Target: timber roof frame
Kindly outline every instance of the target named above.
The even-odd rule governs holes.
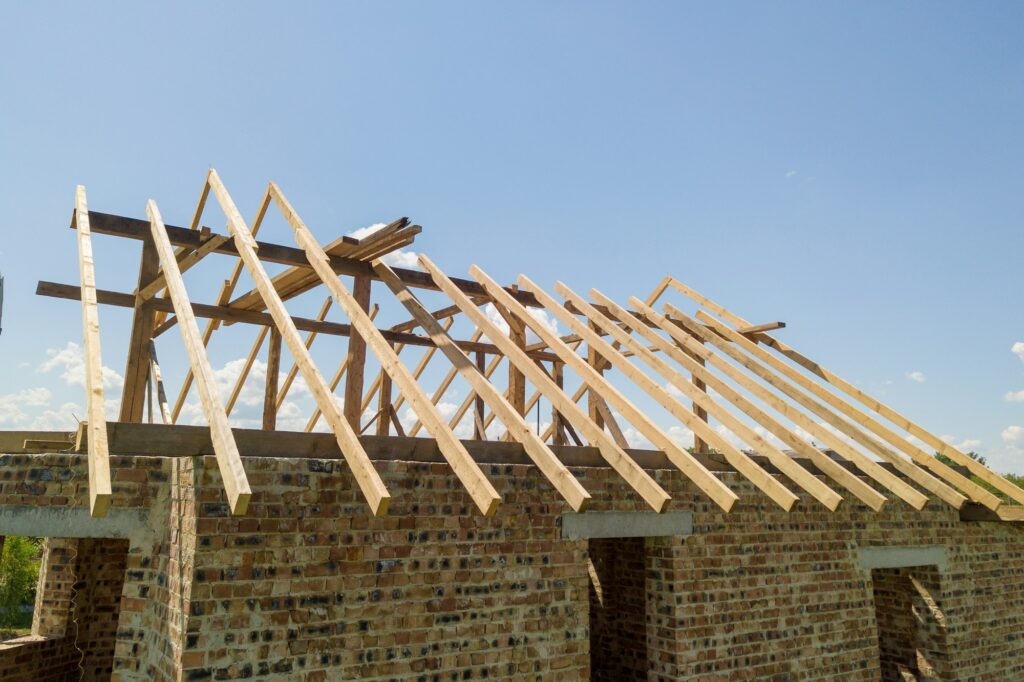
[[[1024,491],[920,426],[769,334],[786,326],[784,322],[750,323],[669,275],[644,299],[630,297],[626,306],[592,288],[585,297],[559,282],[554,287],[561,301],[521,274],[515,285],[502,286],[476,265],[469,268],[471,279],[449,277],[423,253],[418,256],[420,270],[388,266],[382,258],[413,243],[421,228],[402,217],[361,239],[342,237],[321,246],[277,184],[269,182],[251,224],[245,221],[216,170],[209,169],[189,228],[165,225],[156,201],[146,203],[147,220],[90,211],[84,186],[77,186],[71,224],[78,237],[80,285],[39,282],[37,294],[82,301],[88,419],[80,429],[79,442],[88,452],[90,514],[103,517],[111,503],[110,438],[120,424],[105,422],[98,307],[103,304],[132,308],[133,319],[118,423],[129,424],[153,423],[154,401],[162,424],[174,426],[193,384],[197,389],[231,513],[245,514],[251,491],[229,417],[252,366],[267,342],[268,377],[263,404],[263,430],[276,431],[277,413],[296,377],[302,375],[317,404],[305,431],[324,419],[373,514],[386,515],[391,496],[359,437],[374,424],[376,436],[411,437],[424,428],[484,516],[493,514],[502,500],[455,429],[469,410],[473,412],[474,440],[487,440],[487,428],[496,417],[506,428],[501,440],[517,443],[571,509],[584,512],[592,497],[564,462],[566,449],[588,445],[656,512],[664,511],[671,498],[632,455],[619,418],[641,434],[726,513],[740,498],[707,463],[715,454],[787,512],[801,502],[800,491],[832,511],[843,503],[846,493],[876,512],[888,503],[884,491],[920,510],[932,495],[955,509],[982,509],[993,518],[1018,518],[991,489],[1022,505]],[[97,289],[91,237],[97,233],[142,241],[137,288],[132,293]],[[219,327],[239,323],[261,327],[227,401],[221,402],[206,349]],[[173,407],[168,403],[154,340],[173,327],[179,328],[190,367]],[[236,261],[213,304],[191,302],[182,274],[215,253]],[[685,449],[604,375],[610,367],[631,391],[645,394],[695,434],[694,449]],[[328,382],[309,352],[318,335],[348,336],[348,351]],[[412,318],[378,328],[372,294],[375,281],[398,301]],[[255,240],[269,210],[278,210],[295,236],[295,247]],[[321,286],[328,293],[315,318],[292,317],[284,302]],[[457,376],[472,390],[451,419],[441,415],[438,403]],[[439,349],[452,368],[432,394],[419,385],[420,377]],[[218,234],[200,224],[210,196],[227,218],[227,232]],[[528,414],[543,396],[552,406],[552,423],[543,433],[529,425]],[[671,289],[699,308],[693,317],[667,302],[660,313],[654,305]],[[415,294],[418,289],[440,292],[450,304],[432,311]],[[367,392],[363,390],[367,350],[378,359],[381,369]],[[559,337],[529,310],[544,310],[572,332]],[[461,316],[476,328],[469,340],[452,338],[453,321]],[[416,345],[427,348],[414,369],[406,367],[399,353]],[[407,436],[397,412],[403,402],[419,417]],[[282,383],[277,382],[284,347],[294,359]],[[252,291],[234,293],[243,271],[256,283]],[[708,422],[710,417],[754,452],[743,450]],[[480,307],[492,305],[509,328],[501,329]],[[564,386],[568,371],[581,383],[571,396]],[[503,361],[509,366],[506,383],[492,378]],[[288,266],[273,277],[264,268],[266,262]],[[348,323],[326,321],[335,308],[343,313]],[[934,449],[956,465],[950,467],[918,444]],[[379,407],[365,422],[374,397]],[[769,436],[793,449],[784,453]],[[334,393],[344,379],[343,399]],[[527,344],[528,330],[540,340]]]

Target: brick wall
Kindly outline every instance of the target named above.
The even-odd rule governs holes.
[[[165,510],[155,543],[130,547],[113,665],[116,679],[228,679],[264,674],[299,680],[588,679],[592,660],[588,541],[560,539],[559,517],[567,509],[534,467],[485,464],[484,471],[505,500],[495,517],[481,518],[447,465],[400,462],[376,463],[394,497],[388,517],[371,518],[343,461],[245,458],[254,495],[246,517],[229,516],[214,461],[207,459],[116,458],[115,467],[139,466],[143,480],[115,483],[115,505],[135,504]],[[1024,534],[1012,524],[963,523],[956,512],[935,501],[919,512],[896,500],[877,515],[850,498],[833,514],[808,498],[787,515],[732,472],[721,476],[742,498],[731,514],[722,514],[678,472],[659,470],[652,474],[674,497],[669,509],[694,512],[693,536],[647,539],[643,555],[647,679],[877,680],[881,673],[873,578],[859,565],[858,550],[863,546],[943,545],[948,559],[940,574],[925,578],[934,619],[930,626],[942,679],[1004,680],[1024,676]],[[85,459],[79,455],[0,456],[0,504],[84,502]],[[641,510],[644,504],[606,468],[573,468],[599,510]],[[29,470],[66,467],[71,478],[24,492]],[[635,590],[640,566],[634,561],[618,561],[615,573]],[[599,638],[610,636],[598,617]]]

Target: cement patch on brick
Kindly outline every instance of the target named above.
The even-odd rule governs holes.
[[[565,539],[646,537],[681,536],[691,535],[693,531],[693,516],[691,512],[668,512],[664,513],[644,512],[586,512],[582,513],[568,512],[561,515],[561,537]]]
[[[861,547],[859,551],[859,563],[864,570],[895,568],[906,568],[931,565],[937,566],[941,570],[947,569],[948,564],[945,547],[938,545],[927,546]]]

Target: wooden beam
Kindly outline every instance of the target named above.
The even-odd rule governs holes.
[[[739,333],[748,336],[763,332],[786,328],[786,323],[779,321],[765,323],[754,325],[748,325],[736,330]]]
[[[809,379],[736,332],[702,311],[697,311],[698,318],[757,359],[809,392],[820,400],[850,417],[894,447],[910,456],[913,460],[939,479],[958,488],[972,499],[994,510],[1000,506],[999,498],[980,487],[958,472],[904,439],[894,432],[854,408],[840,398]],[[844,405],[849,411],[838,406]],[[860,419],[854,413],[860,413]]]
[[[773,372],[742,352],[718,334],[705,330],[694,320],[670,304],[665,304],[665,311],[691,332],[699,334],[703,341],[712,344],[742,366],[755,374],[798,404],[840,431],[845,436],[895,467],[906,476],[955,508],[962,506],[968,500],[959,493],[890,450]],[[889,488],[914,507],[920,510],[927,502],[927,498],[911,488],[898,494],[899,487]]]
[[[276,430],[278,383],[280,366],[282,339],[279,331],[275,328],[271,331],[270,342],[268,348],[268,356],[266,373],[263,415],[263,429],[270,431]]]
[[[148,354],[149,342],[152,337],[156,308],[155,301],[151,300],[136,306],[135,296],[128,294],[128,306],[134,309],[127,356],[119,418],[120,422],[142,422],[146,381],[148,374]],[[143,241],[137,289],[141,290],[157,275],[160,266],[151,236]],[[101,291],[96,290],[97,301],[103,303],[104,299]],[[88,212],[90,220],[95,212]],[[147,223],[146,228],[148,233],[150,227]]]
[[[479,365],[480,355],[476,367],[465,353],[457,347],[444,329],[412,293],[381,260],[374,263],[374,269],[403,305],[418,321],[465,380],[470,384],[477,396],[488,404],[516,441],[522,443],[524,448],[547,479],[573,509],[578,512],[584,511],[590,500],[590,495],[529,426],[518,408],[508,400],[484,377]]]
[[[87,420],[90,433],[88,457],[89,504],[91,517],[102,517],[106,515],[112,496],[103,384],[103,368],[100,341],[99,320],[92,246],[85,186],[77,185],[75,198],[77,230],[77,237],[81,291]]]
[[[753,339],[769,347],[793,362],[805,368],[913,436],[918,438],[944,456],[965,467],[973,474],[1019,503],[1024,504],[1024,490],[994,472],[896,411],[788,345],[764,333],[755,334]],[[672,286],[737,327],[748,327],[749,323],[677,281]]]
[[[149,229],[147,221],[93,211],[89,211],[93,234],[104,234],[135,239],[146,239]],[[261,261],[310,268],[301,249],[264,242],[257,242],[255,247]],[[332,255],[329,259],[329,265],[338,275],[367,275],[373,277],[371,263]],[[198,230],[166,225],[168,236],[173,244],[194,249],[199,247],[204,240]],[[395,272],[405,284],[411,287],[437,290],[431,279],[422,272],[394,267]],[[458,288],[472,297],[484,299],[485,295],[478,283],[459,278],[451,278]],[[230,240],[214,249],[215,253],[238,256],[238,246]],[[513,296],[525,305],[537,307],[536,301],[529,295],[523,292],[514,292]]]
[[[239,375],[238,376],[225,407],[225,412],[230,415],[246,380],[266,338],[267,334],[270,329],[269,327],[262,327],[259,332],[252,346]]]
[[[347,371],[343,404],[343,412],[344,416],[354,430],[359,430],[362,416],[362,398],[366,351],[366,341],[358,332],[354,331],[350,336],[346,359]],[[364,314],[369,310],[372,280],[365,275],[354,278],[353,290],[352,294],[354,303],[360,307]]]
[[[329,383],[329,391],[333,394],[347,370],[347,354],[337,368]],[[311,432],[316,425],[322,414],[318,406],[314,411],[307,423],[304,429],[305,432]],[[374,304],[369,314],[370,319],[373,320],[379,312],[379,306]]]
[[[564,285],[556,288],[562,295],[588,314],[590,320],[610,334],[624,347],[630,349],[661,378],[665,379],[752,448],[765,457],[783,474],[833,512],[842,503],[842,497],[829,488],[745,423],[741,421],[720,403],[693,385],[690,381],[661,358],[617,326],[615,322],[622,322],[668,354],[682,354],[656,334],[650,331],[645,323],[623,309],[594,288],[589,294],[606,306],[617,319],[613,319],[601,314],[595,309],[587,310],[588,303]],[[732,391],[729,395],[721,394],[727,401],[739,395]],[[694,362],[691,369],[699,369]]]
[[[278,394],[275,405],[275,411],[280,409],[284,402],[298,372],[298,366],[294,361],[287,374]],[[324,321],[332,303],[332,299],[327,296],[319,311],[316,319],[319,321]],[[305,346],[308,351],[319,332],[312,331],[307,334],[305,341]]]
[[[521,318],[563,361],[577,373],[588,387],[609,403],[657,447],[665,451],[671,460],[702,490],[724,510],[728,511],[738,498],[724,483],[714,476],[676,443],[657,425],[597,372],[594,368],[510,297],[503,296],[496,283],[475,265],[470,272],[500,302]],[[599,353],[606,360],[612,360],[618,354],[585,324],[579,322],[575,317],[522,274],[518,280],[521,287],[533,292],[537,300]],[[792,506],[799,499],[790,493]]]
[[[500,500],[500,496],[454,434],[382,335],[375,327],[360,303],[346,288],[330,267],[328,257],[275,184],[271,182],[269,192],[291,227],[310,264],[327,287],[335,301],[361,335],[425,426],[438,443],[455,473],[483,514],[488,516],[494,513]]]
[[[147,213],[150,218],[154,246],[166,277],[167,288],[175,313],[180,321],[178,325],[193,372],[205,415],[208,421],[217,461],[230,508],[233,514],[240,515],[246,512],[252,494],[225,411],[219,401],[214,375],[201,340],[195,317],[192,312],[186,289],[178,269],[173,248],[165,233],[162,218],[155,202],[151,199],[147,205]]]
[[[151,381],[156,385],[158,403],[159,405],[162,423],[167,424],[173,424],[172,416],[168,404],[162,374],[157,357],[155,346],[155,342],[150,340],[150,369]]]
[[[711,444],[756,487],[788,512],[799,501],[798,497],[707,424],[696,418],[690,409],[666,391],[661,384],[647,376],[589,328],[574,317],[534,283],[527,285],[525,276],[520,276],[520,280],[542,303],[551,302],[563,312],[554,312],[558,317],[597,349],[598,353],[687,427]],[[609,330],[614,328],[617,332],[616,342],[623,344],[629,337],[566,286],[559,282],[555,288],[562,296],[568,298],[589,318],[590,324]],[[663,362],[651,353],[646,359],[663,369]],[[642,344],[635,344],[630,340],[634,353],[643,348]],[[704,401],[704,407],[710,411],[715,407],[710,401]],[[616,403],[616,407],[627,419],[632,420]],[[719,416],[723,418],[729,413],[723,411]],[[731,429],[736,423],[726,425]],[[692,399],[698,396],[693,392]],[[691,457],[690,462],[696,464]]]
[[[585,413],[558,388],[548,375],[535,365],[532,359],[505,334],[435,265],[422,253],[418,260],[439,288],[454,302],[482,333],[492,340],[511,363],[515,363],[537,389],[572,423],[589,439],[593,440],[601,455],[655,511],[662,512],[671,498],[665,490],[587,417]]]
[[[229,239],[228,235],[212,235],[199,247],[178,261],[179,272],[183,273],[198,263],[203,258]],[[141,303],[152,298],[165,288],[165,274],[161,271],[151,283],[137,293],[138,302]]]
[[[715,391],[803,456],[821,471],[835,480],[875,511],[881,510],[886,502],[886,498],[838,463],[774,419],[705,368],[705,358],[709,359],[724,375],[785,416],[794,417],[801,428],[809,427],[816,432],[823,431],[812,420],[799,418],[803,415],[794,411],[782,401],[706,349],[703,345],[638,299],[631,297],[629,301],[647,320],[654,321],[660,329],[668,333],[677,345],[673,346],[649,329],[635,327],[642,336],[656,342],[663,352],[711,387]],[[881,473],[879,482],[884,485],[897,479],[876,464],[861,455],[867,473]],[[628,323],[632,316],[627,311],[608,305],[616,314],[624,312],[620,320]],[[841,440],[835,438],[842,451],[849,449]],[[595,296],[609,304],[610,300],[595,292]]]
[[[386,436],[390,435],[390,427],[391,423],[390,416],[392,405],[391,392],[392,394],[392,382],[389,374],[382,371],[380,377],[380,381],[378,395],[378,412],[379,416],[378,421],[377,436]]]
[[[234,203],[216,172],[212,168],[207,180],[228,218],[228,226],[246,269],[263,297],[269,312],[296,362],[320,409],[331,428],[358,485],[366,498],[372,513],[378,516],[385,515],[391,498],[381,478],[366,455],[355,432],[343,417],[322,376],[313,361],[295,325],[273,287],[256,253],[249,230],[241,220]]]
[[[448,389],[458,374],[457,370],[453,367],[448,372],[435,390],[431,398],[431,402],[435,405],[438,405],[444,394]],[[410,431],[409,436],[414,437],[422,427],[422,422],[417,421]],[[476,341],[483,337],[482,333],[478,330],[472,335],[471,340]],[[500,353],[496,352],[495,367],[500,360]],[[466,409],[473,398],[471,393],[467,398]],[[454,429],[458,421],[451,421],[450,426]]]
[[[483,398],[478,392],[474,392],[475,397],[474,404],[474,439],[479,440],[487,440],[486,433],[483,421],[485,417],[485,403]],[[481,375],[486,370],[486,355],[477,352],[476,357],[476,368]],[[455,367],[458,371],[458,366]]]
[[[476,394],[471,390],[449,420],[449,426],[453,429],[457,428],[460,422],[470,407],[474,406],[476,399]],[[499,355],[495,355],[487,366],[483,371],[484,377],[489,379],[503,360],[503,356]],[[483,425],[483,431],[485,431],[490,421],[496,415],[492,414],[488,416]],[[453,367],[453,371],[458,375],[458,369]],[[433,401],[437,404],[436,400]]]
[[[191,307],[195,316],[223,320],[230,320],[265,326],[274,326],[273,317],[265,313],[236,310],[224,306],[192,303]],[[301,331],[313,331],[334,336],[350,336],[351,325],[292,316],[292,323]],[[38,281],[36,295],[80,301],[80,290],[78,286]],[[409,333],[378,330],[386,340],[411,346],[433,347],[434,343],[427,337]],[[102,290],[97,290],[97,299],[100,304],[134,308],[134,294]],[[481,352],[492,354],[497,352],[495,344],[458,340],[457,344],[466,352]],[[170,302],[160,298],[153,298],[143,306],[152,306],[154,310],[174,311]],[[551,361],[558,358],[553,353],[542,351],[532,351],[529,356],[538,360]]]

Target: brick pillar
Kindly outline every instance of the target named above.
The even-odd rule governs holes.
[[[72,590],[75,580],[75,563],[79,540],[71,538],[47,538],[44,542],[34,610],[32,635],[51,637],[61,637],[65,634],[71,603]]]

